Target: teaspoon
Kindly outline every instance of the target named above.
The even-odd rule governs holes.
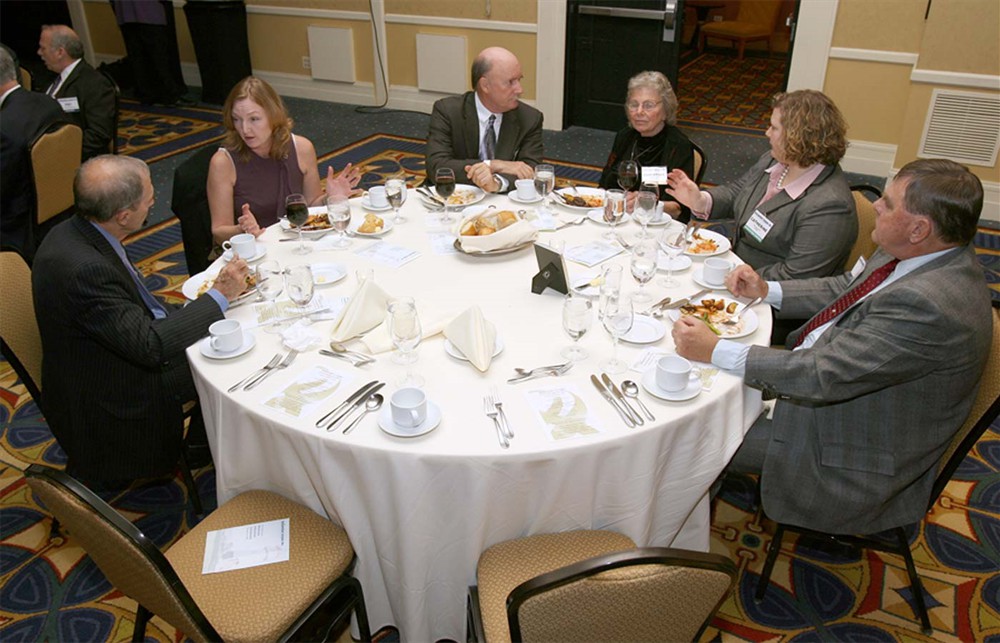
[[[649,420],[655,420],[654,416],[639,398],[638,395],[639,389],[637,384],[631,380],[624,380],[622,383],[622,391],[626,397],[634,399]]]
[[[376,393],[367,398],[365,402],[365,408],[363,413],[344,429],[343,434],[348,434],[367,414],[377,410],[383,405],[384,397],[380,394]]]

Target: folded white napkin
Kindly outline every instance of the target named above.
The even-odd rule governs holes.
[[[467,236],[459,234],[467,222],[490,213],[479,210],[467,215],[452,228],[453,233],[459,236],[459,240],[463,250],[467,252],[485,252],[517,246],[538,239],[538,230],[531,223],[522,219],[503,229],[485,236]]]
[[[322,344],[323,340],[322,336],[314,330],[314,327],[308,319],[302,319],[281,332],[282,342],[286,348],[301,352],[311,350],[318,347]]]
[[[359,339],[369,353],[378,354],[394,349],[391,337],[388,320],[380,325]],[[446,313],[420,313],[422,340],[442,332],[447,324],[455,317],[453,312]]]
[[[371,279],[365,279],[343,309],[334,324],[330,339],[336,342],[341,342],[366,332],[383,322],[390,297]]]
[[[489,367],[494,351],[496,339],[496,330],[494,324],[486,320],[478,306],[473,306],[457,317],[445,327],[443,332],[446,338],[481,372],[485,372]]]

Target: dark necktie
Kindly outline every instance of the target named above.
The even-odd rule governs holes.
[[[894,259],[875,270],[861,283],[847,292],[811,319],[800,334],[793,348],[801,344],[807,336],[817,328],[833,320],[837,315],[841,314],[877,287],[892,273],[899,261],[898,259]]]
[[[56,78],[50,86],[47,92],[47,96],[54,97],[60,85],[61,85],[62,79],[61,75],[56,77]]]
[[[168,313],[164,307],[147,288],[138,271],[128,260],[126,264],[132,277],[138,288],[142,298],[147,307],[156,319],[162,319],[166,317]]]
[[[482,160],[491,160],[495,158],[496,136],[494,125],[496,120],[496,116],[491,114],[488,120],[486,130],[484,136],[484,152],[485,158]]]

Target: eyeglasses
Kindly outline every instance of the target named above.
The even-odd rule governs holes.
[[[653,110],[657,107],[662,104],[662,101],[653,102],[651,101],[647,101],[642,103],[634,102],[635,101],[626,103],[626,107],[629,111],[634,112],[638,111],[641,107],[644,111],[648,112]]]

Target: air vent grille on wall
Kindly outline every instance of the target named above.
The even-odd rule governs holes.
[[[1000,96],[981,93],[936,89],[933,94],[918,155],[924,158],[946,158],[969,164],[991,167],[996,163],[1000,141]]]

